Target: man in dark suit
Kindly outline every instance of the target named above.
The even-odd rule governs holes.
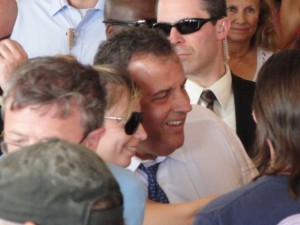
[[[236,131],[249,155],[252,156],[252,144],[254,139],[255,125],[252,116],[252,99],[255,87],[253,82],[244,80],[237,77],[232,74],[226,62],[228,58],[228,52],[226,38],[230,28],[230,21],[226,14],[226,0],[158,0],[157,11],[157,19],[158,23],[154,24],[154,28],[161,30],[168,36],[170,41],[173,45],[183,65],[185,73],[188,79],[186,84],[186,88],[192,104],[198,104],[211,109],[231,127]]]
[[[255,134],[255,130],[256,126],[252,116],[252,104],[253,96],[255,89],[255,83],[253,82],[242,79],[239,77],[232,74],[232,88],[235,102],[236,122],[236,132],[244,146],[249,156],[253,158],[253,145]]]

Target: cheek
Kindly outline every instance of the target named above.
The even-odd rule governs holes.
[[[199,55],[203,57],[204,56],[206,51],[203,51],[203,49],[211,49],[213,46],[215,49],[216,45],[216,37],[215,37],[213,32],[212,31],[207,29],[207,32],[201,32],[201,30],[196,33],[191,34],[191,36],[187,38],[190,48],[191,53],[195,56],[194,61],[195,59],[195,63],[199,64]],[[204,27],[200,28],[202,29],[206,28]]]
[[[106,138],[106,143],[112,147],[111,151],[119,150],[130,140],[131,136],[126,135],[123,125],[119,127],[112,128],[107,130],[104,136],[105,140]]]
[[[196,48],[197,49],[200,44],[202,39],[195,33],[190,34],[192,35],[188,35],[184,37],[184,38],[186,45],[191,49],[189,50],[194,49]]]
[[[151,106],[149,105],[145,107],[143,107],[143,121],[142,123],[147,134],[152,134],[155,132],[159,132],[161,129],[161,127],[164,123],[167,117],[170,110],[170,108],[168,104],[159,104],[157,105],[153,105]]]
[[[253,16],[255,15],[251,16],[248,18],[248,22],[252,27],[256,29],[257,25],[258,25],[259,17],[258,15]]]

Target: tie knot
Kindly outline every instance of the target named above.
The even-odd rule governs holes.
[[[148,176],[151,175],[151,176],[155,175],[155,177],[160,163],[157,163],[151,166],[147,167],[146,167],[142,164],[139,165],[139,169],[140,169],[145,172]]]
[[[216,101],[216,96],[214,94],[211,90],[204,90],[201,94],[201,99],[206,103],[207,107],[208,108],[212,110],[213,110],[213,106],[215,99]]]

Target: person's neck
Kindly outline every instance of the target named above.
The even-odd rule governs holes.
[[[202,68],[201,71],[201,72],[193,74],[187,74],[186,77],[190,80],[196,83],[200,86],[204,88],[210,87],[211,86],[223,76],[226,74],[226,68],[223,57],[219,57],[221,58],[215,60],[215,63],[206,68]]]
[[[250,46],[250,41],[240,42],[234,42],[229,39],[228,38],[228,42],[229,54],[230,58],[243,58],[246,54],[252,50]]]
[[[68,0],[68,3],[73,7],[77,9],[85,9],[92,8],[96,6],[98,0]]]
[[[157,157],[162,156],[167,156],[174,152],[176,149],[173,148],[169,146],[168,148],[165,144],[157,141],[143,141],[139,143],[138,148],[136,154],[136,156],[143,160],[156,160]]]

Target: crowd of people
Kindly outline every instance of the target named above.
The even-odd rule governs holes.
[[[293,4],[293,8],[284,1],[262,0],[82,0],[0,0],[0,44],[1,128],[2,134],[0,168],[0,225],[64,225],[68,224],[81,225],[106,224],[119,225],[250,224],[294,224],[299,218],[300,210],[299,137],[300,105],[297,88],[300,84],[300,51],[297,47],[300,24],[300,4]]]

